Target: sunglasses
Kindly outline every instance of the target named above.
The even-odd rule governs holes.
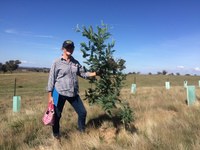
[[[71,49],[69,50],[74,50],[74,46],[73,45],[69,45],[63,48],[67,49],[65,50]]]
[[[75,49],[73,48],[66,48],[65,47],[66,51],[71,52]]]

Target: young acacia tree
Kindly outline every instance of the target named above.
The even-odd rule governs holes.
[[[115,59],[113,55],[115,51],[113,48],[115,44],[114,40],[109,43],[108,41],[111,35],[108,31],[108,26],[102,23],[101,26],[97,26],[96,30],[93,30],[93,27],[91,26],[88,28],[84,26],[80,29],[77,29],[77,31],[82,33],[82,36],[86,37],[89,43],[81,42],[81,50],[86,61],[84,63],[88,65],[89,71],[93,72],[93,71],[97,72],[98,77],[90,80],[90,83],[96,85],[92,87],[94,88],[89,88],[85,93],[86,98],[90,104],[100,104],[103,109],[109,116],[113,116],[112,110],[116,109],[120,110],[118,115],[120,116],[122,123],[126,125],[133,121],[133,112],[127,103],[119,98],[120,94],[120,89],[122,88],[123,80],[125,80],[125,74],[122,72],[125,67],[125,60],[121,59]]]

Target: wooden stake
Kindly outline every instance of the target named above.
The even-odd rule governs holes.
[[[14,96],[16,96],[16,79],[15,77],[14,89]]]

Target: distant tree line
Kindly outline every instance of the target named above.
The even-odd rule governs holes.
[[[130,72],[127,74],[135,74],[139,75],[141,73],[139,72]]]
[[[48,68],[31,67],[22,67],[18,66],[22,63],[21,62],[20,60],[8,60],[10,61],[6,61],[4,64],[0,62],[0,72],[7,73],[5,72],[9,72],[11,73],[16,70],[18,70],[20,72],[24,72],[28,71],[35,72],[46,72],[48,73],[50,69]]]
[[[20,72],[28,72],[26,71],[35,72],[41,72],[48,73],[50,70],[50,68],[40,67],[19,67],[17,70]]]
[[[157,72],[157,75],[167,75],[167,71],[165,70],[161,71],[163,72]],[[141,73],[139,72],[130,72],[127,74],[135,74],[139,75]],[[152,75],[151,71],[150,73],[149,71],[148,75]],[[171,75],[171,74],[170,73],[170,75]],[[173,74],[172,73],[172,75],[173,75]]]
[[[169,75],[174,76],[172,75],[180,76],[180,73],[174,73],[176,74],[172,73],[169,73],[165,70],[161,71],[159,71],[158,70],[157,75]],[[141,73],[139,72],[130,72],[127,74],[135,74],[139,75]],[[148,75],[153,75],[153,73],[149,72]],[[190,76],[190,74],[185,74],[185,76]],[[196,76],[196,75],[195,74],[195,76]]]

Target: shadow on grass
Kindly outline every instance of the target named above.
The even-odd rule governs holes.
[[[103,123],[103,122],[108,121],[113,123],[113,125],[117,130],[118,132],[120,129],[120,127],[124,126],[121,121],[121,120],[118,116],[114,116],[110,117],[110,116],[106,114],[102,114],[104,115],[101,115],[93,119],[89,120],[86,126],[88,127],[92,127],[97,129],[101,127]],[[138,132],[137,131],[137,130],[135,126],[134,125],[130,125],[125,127],[127,131],[131,132],[132,133]]]

